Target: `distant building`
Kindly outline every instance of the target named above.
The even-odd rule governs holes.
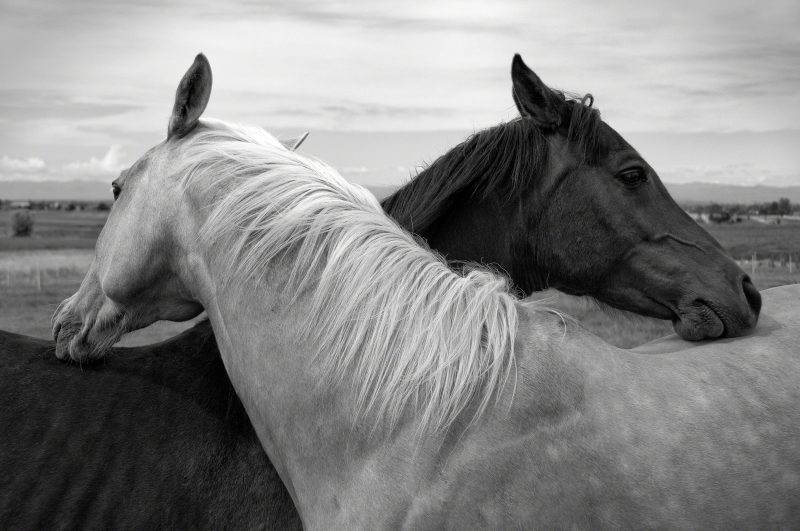
[[[709,221],[709,215],[705,213],[697,212],[691,212],[687,211],[687,214],[698,223],[708,223]]]
[[[715,212],[710,214],[710,220],[717,223],[730,222],[731,220],[731,216],[730,212],[724,210],[720,212]]]
[[[9,205],[10,209],[30,209],[31,205],[30,201],[12,201]]]

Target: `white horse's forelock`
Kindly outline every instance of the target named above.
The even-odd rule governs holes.
[[[409,411],[419,415],[419,433],[446,429],[466,410],[473,411],[472,422],[494,401],[514,368],[514,339],[517,328],[516,302],[503,278],[477,268],[460,275],[386,216],[376,199],[366,189],[348,182],[326,164],[285,149],[275,138],[261,129],[205,120],[185,150],[185,186],[211,190],[215,200],[199,237],[209,246],[218,246],[221,263],[238,283],[264,276],[273,260],[294,253],[288,286],[296,296],[306,288],[311,301],[307,329],[318,350],[318,360],[334,384],[350,383],[356,398],[356,414],[372,416],[375,428],[386,426],[391,430]]]

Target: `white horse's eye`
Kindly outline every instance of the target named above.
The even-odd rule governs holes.
[[[112,183],[111,188],[112,186],[112,191],[114,199],[115,200],[116,200],[121,192],[121,188],[118,184],[114,183]]]

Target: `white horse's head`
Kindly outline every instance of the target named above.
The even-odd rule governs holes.
[[[112,183],[115,203],[97,242],[95,258],[78,291],[60,305],[53,318],[53,331],[57,344],[56,356],[81,361],[98,358],[126,332],[144,327],[158,320],[183,321],[198,315],[202,310],[195,294],[189,292],[184,281],[190,269],[193,241],[189,234],[197,234],[197,227],[190,227],[195,217],[192,205],[183,198],[178,162],[184,149],[201,126],[199,119],[209,101],[212,79],[210,64],[201,53],[183,77],[177,91],[166,140],[149,150]]]

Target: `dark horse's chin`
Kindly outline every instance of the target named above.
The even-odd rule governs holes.
[[[684,339],[692,341],[707,339],[740,337],[751,333],[757,324],[761,306],[761,295],[748,277],[744,276],[741,282],[741,291],[732,296],[724,294],[724,290],[719,290],[720,295],[712,299],[696,299],[687,305],[677,308],[676,315],[673,319],[673,324],[675,332]]]
[[[682,311],[678,317],[673,318],[673,327],[675,331],[681,338],[691,341],[697,341],[705,339],[714,339],[726,335],[726,327],[724,323],[713,309],[707,305],[703,304],[694,304],[688,310]]]

